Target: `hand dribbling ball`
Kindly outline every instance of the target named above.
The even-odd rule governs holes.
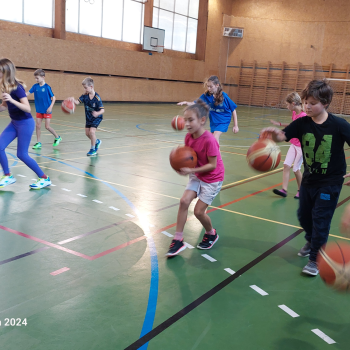
[[[330,242],[319,251],[317,258],[319,273],[324,282],[329,286],[335,289],[345,291],[349,291],[350,287],[350,245],[346,243],[342,242]]]
[[[253,143],[251,147],[248,150],[246,158],[249,165],[254,169],[261,172],[266,172],[274,169],[278,166],[280,162],[281,156],[280,148],[277,146],[275,142],[270,139],[264,138]]]
[[[195,151],[190,147],[186,146],[179,146],[171,151],[169,158],[172,168],[176,171],[180,171],[181,168],[193,168],[196,166],[197,162],[197,155]]]
[[[184,118],[178,115],[172,119],[172,120],[171,124],[174,129],[178,131],[181,130],[183,130],[185,126],[185,123]]]
[[[67,99],[62,102],[61,107],[62,111],[67,114],[73,114],[75,110],[75,103],[72,101]]]

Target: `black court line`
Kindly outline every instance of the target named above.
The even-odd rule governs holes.
[[[237,278],[249,270],[280,248],[304,231],[303,229],[299,229],[289,236],[280,242],[237,271],[232,275],[195,300],[184,308],[163,322],[139,339],[123,350],[134,350],[138,349],[145,344],[164,331],[169,327],[196,308],[236,279]],[[338,203],[337,208],[347,202],[350,198],[350,196]]]
[[[44,250],[50,249],[50,247],[43,247],[23,254],[7,259],[0,261],[0,265],[2,265],[25,257],[28,256],[38,253]]]

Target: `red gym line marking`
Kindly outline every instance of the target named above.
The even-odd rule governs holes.
[[[67,267],[63,267],[65,268],[62,268],[58,270],[52,272],[49,274],[54,276],[60,274],[69,270],[71,269]]]
[[[125,247],[133,244],[147,238],[145,235],[117,246],[97,254],[93,256],[89,256],[72,250],[68,249],[56,244],[51,243],[18,231],[0,225],[0,229],[4,230],[35,241],[42,243],[46,245],[66,252],[86,259],[91,261],[99,258],[121,249]],[[228,206],[232,204],[254,196],[258,194],[269,190],[275,187],[282,185],[282,182],[277,184],[269,187],[237,199],[221,205],[216,208],[213,208],[207,211],[207,213],[213,212],[221,208]],[[156,234],[173,227],[177,225],[174,223],[157,230],[152,234]],[[196,217],[193,215],[188,217],[187,221],[191,220]],[[296,178],[289,180],[290,181],[294,181]]]
[[[84,258],[88,260],[92,260],[91,257],[81,253],[65,248],[56,244],[51,243],[33,236],[20,232],[4,226],[0,225],[0,229],[2,229],[4,230],[29,239],[39,242],[51,247],[58,249],[77,256]]]

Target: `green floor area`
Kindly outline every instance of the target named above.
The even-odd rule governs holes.
[[[227,133],[221,136],[220,143],[225,169],[225,179],[223,188],[210,207],[210,216],[220,238],[212,249],[204,252],[195,248],[205,231],[193,214],[194,202],[190,208],[184,236],[189,247],[174,259],[165,258],[175,227],[179,199],[185,188],[188,179],[174,172],[169,163],[169,152],[183,142],[186,131],[176,132],[170,126],[172,116],[183,113],[181,107],[169,104],[107,104],[103,121],[97,134],[102,144],[96,157],[86,157],[91,145],[84,131],[85,120],[83,107],[78,106],[74,115],[64,115],[58,104],[54,107],[51,125],[63,139],[58,147],[52,148],[54,137],[42,126],[42,150],[30,150],[30,154],[51,178],[53,186],[37,191],[30,191],[29,186],[37,176],[16,158],[16,140],[6,150],[16,183],[0,190],[0,280],[0,349],[61,350],[125,349],[139,339],[143,330],[147,332],[160,325],[245,266],[299,229],[296,213],[298,202],[294,197],[298,187],[292,175],[287,199],[280,198],[272,193],[272,188],[281,186],[282,174],[281,170],[265,174],[257,173],[248,167],[245,156],[248,148],[257,138],[261,128],[271,125],[270,118],[284,123],[292,121],[288,110],[239,106],[237,110],[240,130],[238,134],[232,134],[232,125]],[[302,233],[250,268],[209,298],[160,332],[142,349],[157,350],[197,349],[284,350],[349,349],[350,297],[325,286],[320,277],[309,278],[302,275],[301,270],[308,260],[296,256],[305,239]],[[331,240],[340,239],[339,222],[345,204],[336,210],[331,229]],[[319,330],[336,342],[330,345],[311,330]],[[10,120],[4,112],[0,117],[0,131]],[[339,202],[350,196],[350,190],[344,187]],[[283,304],[299,316],[295,318],[281,309]],[[289,145],[281,144],[282,160],[286,155]],[[250,286],[256,286],[268,295],[262,295]],[[34,132],[31,147],[37,141]],[[201,254],[206,254],[215,261],[208,260]]]

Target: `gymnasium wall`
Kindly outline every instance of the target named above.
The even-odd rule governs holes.
[[[0,48],[1,56],[11,58],[19,68],[19,76],[26,80],[28,87],[34,82],[32,73],[37,67],[47,70],[47,81],[52,87],[57,99],[61,100],[70,95],[79,96],[82,91],[81,82],[84,77],[91,74],[96,83],[96,89],[105,101],[152,101],[171,102],[197,98],[203,91],[202,83],[206,77],[212,74],[219,74],[219,61],[223,14],[230,14],[231,8],[231,0],[208,0],[208,15],[205,60],[201,61],[194,59],[192,55],[177,53],[173,51],[169,51],[163,54],[142,52],[139,45],[116,42],[111,40],[67,33],[67,40],[53,39],[53,30],[15,23],[0,21]]]
[[[350,0],[296,0],[292,1],[280,0],[232,0],[232,16],[224,16],[224,26],[244,28],[244,39],[233,38],[227,39],[222,48],[227,55],[226,82],[238,85],[238,88],[233,89],[231,95],[238,103],[258,106],[279,103],[284,97],[284,93],[295,88],[301,89],[306,81],[316,77],[349,78],[349,68],[350,60],[348,52],[348,47],[350,40]],[[338,94],[346,94],[349,87],[345,86]]]

